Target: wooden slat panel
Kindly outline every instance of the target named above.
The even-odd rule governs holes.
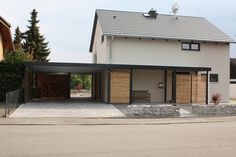
[[[185,75],[177,74],[176,77],[176,103],[182,104],[197,103],[205,103],[206,99],[206,75]]]
[[[191,99],[190,100],[191,96],[191,76],[189,75],[181,74],[177,74],[176,77],[176,103],[183,104],[189,104]]]
[[[198,103],[198,90],[197,92],[198,82],[197,84],[198,76],[197,75],[193,75],[191,76],[192,78],[192,103]]]
[[[130,99],[130,71],[114,71],[112,72],[111,73],[110,90],[110,103],[129,103]]]
[[[206,75],[199,75],[198,78],[197,82],[198,86],[197,90],[198,92],[198,103],[205,103],[206,101]]]

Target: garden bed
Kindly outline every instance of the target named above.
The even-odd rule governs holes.
[[[230,104],[221,104],[217,105],[211,104],[209,105],[195,104],[193,105],[192,106],[192,113],[199,115],[205,116],[210,115],[208,116],[221,115],[236,115],[236,105]]]
[[[127,112],[128,117],[144,117],[142,118],[148,117],[146,118],[151,117],[163,118],[174,117],[179,117],[180,115],[180,110],[179,106],[175,106],[170,104],[166,105],[168,104],[161,105],[157,104],[147,105],[143,104],[145,105],[131,105],[127,106],[127,108],[128,114]]]

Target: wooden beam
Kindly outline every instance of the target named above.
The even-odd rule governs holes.
[[[133,69],[130,69],[130,104],[132,104],[133,88]]]
[[[206,78],[206,104],[208,104],[208,95],[209,81],[209,71],[207,71]]]
[[[172,99],[175,104],[176,102],[176,71],[175,69],[172,73]]]
[[[167,70],[165,70],[164,73],[165,73],[164,76],[165,77],[164,80],[165,81],[164,86],[165,84],[164,89],[164,100],[165,104],[167,101]]]

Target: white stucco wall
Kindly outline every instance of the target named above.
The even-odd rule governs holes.
[[[3,43],[1,33],[0,34],[0,62],[3,58]]]
[[[163,82],[164,84],[164,71],[158,70],[135,70],[137,69],[133,70],[133,90],[148,90],[151,95],[151,102],[164,102],[164,87],[162,88],[158,88],[158,84],[159,82]]]
[[[181,51],[181,42],[177,41],[156,40],[146,39],[140,39],[127,38],[129,39],[121,38],[115,38],[112,43],[111,64],[126,64],[149,65],[153,65],[186,66],[192,66],[211,67],[212,69],[211,73],[219,74],[219,83],[209,83],[209,100],[211,100],[211,95],[214,93],[221,93],[223,102],[228,102],[229,98],[229,68],[230,62],[229,45],[225,43],[201,43],[201,51]],[[107,54],[109,52],[107,48]],[[107,41],[108,46],[109,41]]]
[[[108,37],[104,36],[104,40],[103,43],[101,39],[103,34],[100,22],[99,21],[98,19],[97,24],[95,34],[93,46],[92,55],[92,63],[95,63],[94,56],[96,53],[97,55],[97,63],[108,63],[109,55],[109,51],[107,50],[109,45],[107,43],[107,38]]]

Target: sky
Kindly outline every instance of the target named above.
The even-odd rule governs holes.
[[[170,14],[171,8],[174,3],[178,3],[180,7],[178,15],[195,16],[199,16],[204,17],[221,29],[235,40],[236,40],[236,0],[0,0],[0,15],[8,21],[12,26],[11,30],[13,34],[18,25],[23,32],[27,29],[28,21],[27,21],[30,17],[30,12],[35,8],[38,12],[40,31],[49,43],[49,48],[51,49],[51,53],[49,57],[51,62],[73,62],[90,63],[92,58],[89,52],[89,46],[91,38],[95,9],[104,9],[115,10],[134,11],[147,12],[153,7],[159,14]],[[231,50],[230,48],[231,57],[236,57],[236,44],[231,44]]]

